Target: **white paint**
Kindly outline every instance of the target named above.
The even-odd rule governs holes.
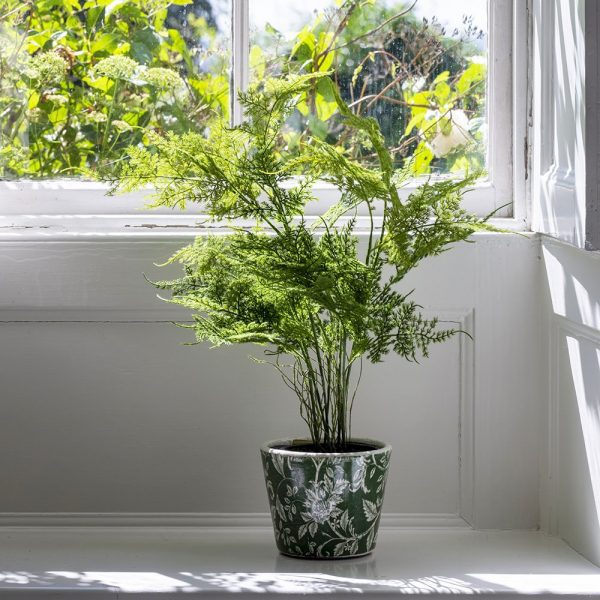
[[[520,59],[527,53],[527,40],[524,31],[516,24],[520,21],[527,21],[527,7],[525,2],[514,2],[510,0],[495,0],[489,3],[488,26],[488,86],[487,90],[488,146],[487,167],[490,180],[494,188],[494,208],[507,207],[497,216],[513,216],[524,223],[523,207],[526,201],[521,192],[523,182],[515,180],[515,173],[522,174],[522,170],[513,166],[524,154],[524,129],[527,94],[514,95],[514,86],[521,83],[521,69],[526,69],[527,62]],[[513,71],[513,65],[518,62],[522,63]]]
[[[545,270],[544,285],[547,293],[549,344],[547,359],[549,400],[547,416],[547,455],[542,464],[542,526],[547,530],[559,535],[590,560],[600,565],[600,417],[600,310],[598,306],[600,299],[599,280],[600,264],[598,255],[549,239],[542,242]]]
[[[250,49],[249,32],[249,0],[231,0],[231,22],[232,56],[230,88],[234,93],[230,93],[231,121],[233,125],[239,125],[243,120],[243,109],[239,101],[238,92],[246,90],[248,86],[249,74],[249,53]]]
[[[600,564],[600,541],[598,492],[600,484],[598,469],[600,426],[597,417],[597,386],[600,381],[595,347],[600,343],[600,285],[598,256],[578,250],[586,246],[586,181],[592,173],[586,173],[585,67],[584,4],[583,0],[534,0],[533,57],[532,195],[534,229],[570,243],[575,247],[548,239],[543,240],[544,275],[541,288],[546,292],[547,330],[541,341],[548,346],[545,384],[548,390],[549,404],[544,410],[547,426],[545,451],[541,461],[541,523],[546,530],[561,535],[578,550]]]
[[[3,388],[11,391],[4,401],[1,465],[8,471],[0,504],[0,511],[51,512],[265,512],[265,489],[257,448],[263,441],[304,431],[295,399],[280,382],[276,374],[247,360],[247,353],[259,353],[249,347],[212,351],[205,347],[182,347],[190,336],[166,323],[58,323],[0,324]],[[376,436],[392,443],[395,449],[385,508],[392,513],[459,513],[459,382],[458,339],[434,350],[427,370],[393,359],[378,368],[366,368],[354,416],[354,434]],[[36,370],[36,377],[25,377],[20,362]],[[429,368],[443,374],[444,381],[429,377]],[[436,447],[429,449],[429,435],[437,439]],[[395,377],[404,382],[401,389],[394,389]]]
[[[598,356],[600,345],[600,261],[599,254],[580,250],[593,244],[596,232],[590,222],[586,224],[587,208],[598,199],[588,197],[595,189],[597,163],[594,159],[595,105],[597,99],[591,93],[597,86],[594,51],[596,33],[592,23],[585,24],[586,4],[583,0],[533,0],[533,72],[532,181],[533,229],[563,241],[542,238],[544,265],[542,287],[545,297],[544,308],[548,314],[545,332],[540,342],[547,347],[545,384],[549,401],[543,412],[546,421],[545,446],[541,458],[540,503],[541,525],[546,530],[563,537],[577,550],[600,565],[600,422],[598,418],[600,375]],[[586,93],[586,44],[588,48],[588,88]],[[586,106],[592,110],[586,123]],[[586,138],[591,143],[586,157]],[[587,14],[592,14],[594,6],[588,6]]]
[[[475,333],[476,337],[475,360],[475,421],[474,426],[475,448],[475,526],[504,529],[525,528],[538,523],[538,502],[526,509],[532,494],[537,495],[537,480],[530,479],[530,461],[539,461],[539,412],[542,399],[539,374],[541,366],[538,343],[541,323],[537,282],[539,271],[537,240],[532,240],[526,254],[519,252],[524,249],[507,237],[499,240],[498,246],[492,243],[481,246],[479,266],[476,270]]]
[[[559,528],[562,536],[598,564],[600,560],[600,422],[599,416],[600,404],[600,373],[597,354],[600,348],[600,333],[594,341],[564,332],[562,362],[560,366],[560,381],[559,434],[560,460],[559,483],[560,497]],[[564,341],[566,341],[567,358],[564,355]]]
[[[0,512],[20,523],[51,513],[67,513],[77,520],[99,514],[150,513],[158,518],[174,514],[264,514],[266,503],[257,449],[264,440],[302,431],[295,401],[273,373],[246,360],[251,348],[211,349],[182,347],[188,332],[172,327],[167,321],[187,318],[187,314],[159,301],[141,276],[168,278],[174,271],[157,270],[151,263],[163,261],[180,244],[175,242],[108,242],[0,243],[0,270],[3,275],[0,303],[0,356],[4,415],[0,423],[0,468],[3,483]],[[530,284],[538,272],[538,240],[508,235],[478,235],[474,244],[465,244],[424,264],[404,282],[428,312],[473,330],[474,341],[458,338],[432,349],[431,359],[415,366],[393,357],[378,367],[366,368],[354,419],[356,433],[391,441],[394,451],[385,507],[399,525],[451,522],[461,516],[476,527],[535,528],[538,522],[537,492],[539,381],[530,374],[538,370],[537,341],[540,327],[537,291]]]
[[[91,240],[122,238],[128,240],[144,236],[153,240],[160,236],[179,237],[190,234],[201,234],[203,229],[223,229],[221,224],[211,222],[197,205],[191,204],[183,211],[163,207],[151,210],[146,207],[151,200],[152,189],[115,196],[107,196],[108,186],[94,182],[80,182],[69,180],[0,182],[0,241],[22,240],[57,241],[86,238]],[[502,205],[497,184],[491,181],[480,181],[463,198],[463,208],[478,214],[487,214]],[[340,191],[334,186],[321,181],[313,186],[314,200],[307,205],[305,215],[313,218],[322,214],[334,203],[340,199]],[[525,224],[522,218],[507,218],[511,211],[506,209],[497,214],[496,224],[503,229],[522,230]],[[421,183],[417,180],[401,188],[398,193],[404,200]],[[368,228],[366,207],[358,207],[359,227]],[[382,207],[375,205],[375,220],[380,219]]]
[[[543,242],[543,254],[553,312],[577,324],[596,330],[600,330],[600,278],[598,274],[600,267],[600,254],[590,252],[584,253],[569,245],[548,239]]]
[[[600,571],[560,541],[536,532],[406,531],[381,530],[375,552],[371,556],[349,561],[300,561],[278,555],[269,528],[220,529],[100,528],[10,528],[0,532],[0,598],[67,598],[74,597],[113,598],[130,593],[159,594],[161,598],[196,597],[216,597],[225,593],[273,595],[277,596],[325,594],[340,597],[354,594],[369,597],[384,594],[472,595],[516,597],[526,594],[541,598],[573,596],[584,593],[593,598],[600,597]]]
[[[585,155],[585,73],[584,0],[533,0],[533,122],[531,139],[532,147],[532,229],[562,239],[580,247],[585,245],[586,168]]]

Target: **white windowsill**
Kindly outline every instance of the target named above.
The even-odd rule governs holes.
[[[397,594],[466,595],[481,594],[487,597],[517,598],[524,597],[550,598],[600,597],[600,570],[572,550],[562,541],[537,532],[491,532],[467,530],[433,530],[381,529],[377,550],[371,556],[339,561],[310,561],[287,558],[276,553],[271,528],[244,527],[236,528],[118,528],[96,527],[80,528],[9,527],[0,529],[0,599],[34,598],[122,598],[131,594],[139,598],[217,598],[228,592],[246,595],[296,596],[327,595],[338,597],[351,595],[374,596]]]
[[[166,239],[187,239],[207,233],[225,233],[230,230],[226,223],[208,222],[203,215],[147,215],[25,215],[17,217],[0,217],[0,242],[39,241],[142,241]],[[506,218],[489,220],[491,224],[505,230],[526,233],[530,233],[522,222],[516,219]],[[358,217],[355,229],[358,236],[369,232],[369,224],[366,217]],[[316,221],[318,217],[308,217],[307,222]],[[376,227],[380,219],[375,218]],[[244,223],[237,222],[238,227]]]
[[[161,208],[153,210],[145,208],[147,197],[151,190],[116,196],[106,196],[107,186],[100,183],[63,180],[34,182],[30,181],[0,181],[0,241],[135,240],[185,238],[208,232],[227,231],[227,225],[222,223],[209,223],[204,215],[192,204],[184,211]],[[498,198],[494,186],[488,183],[482,183],[466,194],[463,203],[464,209],[481,214],[487,214],[505,202]],[[321,184],[314,189],[317,200],[307,205],[308,220],[314,220],[339,198],[339,191],[333,185]],[[498,227],[514,231],[526,231],[528,227],[524,219],[508,217],[507,208],[493,221]],[[357,231],[367,231],[369,226],[366,207],[359,209]],[[402,196],[407,196],[416,186],[408,186],[400,190]]]

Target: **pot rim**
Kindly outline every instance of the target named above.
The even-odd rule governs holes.
[[[330,457],[355,457],[373,455],[387,452],[391,452],[392,448],[391,444],[368,438],[351,438],[349,442],[358,443],[375,446],[375,448],[363,451],[343,452],[321,452],[299,451],[291,449],[281,448],[275,446],[293,445],[295,443],[311,443],[310,439],[298,437],[292,438],[285,438],[268,441],[261,445],[261,452],[272,454],[282,454],[290,456]]]

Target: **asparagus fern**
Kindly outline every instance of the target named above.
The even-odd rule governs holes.
[[[206,135],[191,133],[152,137],[153,148],[130,148],[130,159],[115,184],[115,190],[128,191],[151,183],[155,186],[154,206],[184,207],[188,202],[198,202],[212,219],[231,222],[230,234],[202,236],[176,253],[169,261],[182,264],[183,274],[175,280],[155,283],[159,289],[171,291],[171,301],[193,310],[196,341],[220,345],[250,343],[263,346],[266,361],[272,363],[299,399],[301,412],[315,447],[325,451],[343,451],[351,436],[351,410],[364,358],[376,364],[392,351],[411,361],[427,355],[430,344],[443,342],[457,331],[440,329],[436,319],[425,319],[409,296],[399,291],[397,283],[424,258],[438,254],[477,231],[492,229],[485,220],[461,210],[461,197],[477,176],[425,183],[403,201],[397,192],[405,173],[395,170],[376,120],[354,115],[340,98],[333,83],[322,73],[266,81],[240,96],[247,120],[238,126],[217,125]],[[313,86],[316,76],[332,89],[344,125],[362,136],[377,158],[372,165],[359,164],[338,148],[312,138],[296,154],[281,152],[281,139],[286,121],[304,92]],[[312,187],[316,180],[330,182],[339,188],[342,198],[315,222],[305,216],[307,205],[314,200]],[[367,206],[368,220],[366,249],[358,245],[356,212],[359,206]],[[382,216],[378,223],[373,215],[378,211]]]

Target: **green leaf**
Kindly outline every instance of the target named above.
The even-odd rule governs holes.
[[[312,31],[306,26],[300,31],[296,37],[296,42],[292,49],[289,57],[290,59],[294,58],[301,62],[305,62],[313,58],[316,42],[316,38]]]
[[[426,113],[429,109],[431,92],[427,91],[421,91],[423,92],[418,92],[411,96],[409,95],[405,97],[406,101],[410,106],[413,115],[424,113]]]
[[[30,110],[38,106],[39,101],[40,99],[40,95],[37,91],[33,91],[30,95],[28,101],[28,109]]]
[[[87,11],[86,16],[86,26],[88,33],[90,33],[95,30],[97,26],[101,16],[104,10],[103,6],[96,6],[92,5]]]
[[[48,114],[48,119],[53,125],[57,125],[62,123],[66,121],[68,116],[68,109],[64,105],[60,105],[59,107]]]
[[[136,31],[133,35],[131,41],[131,49],[130,51],[131,57],[141,64],[147,64],[151,63],[156,50],[160,45],[161,39],[152,28],[147,27]]]
[[[265,69],[266,65],[264,52],[261,47],[257,45],[253,45],[250,50],[249,61],[250,67],[253,72],[256,79],[261,80],[265,77]]]
[[[103,76],[98,78],[84,77],[83,80],[86,84],[93,88],[103,92],[108,92],[112,89],[114,85],[114,81],[105,76]]]
[[[335,58],[335,53],[332,49],[328,50],[333,39],[333,32],[323,33],[325,32],[319,34],[318,42],[315,46],[314,51],[315,59],[320,56],[318,70],[326,73],[331,67]]]
[[[420,142],[417,147],[412,157],[408,159],[409,166],[412,174],[417,176],[427,174],[430,172],[430,164],[434,157],[433,154],[425,142]]]
[[[331,116],[337,112],[337,103],[335,97],[332,92],[331,87],[326,80],[323,79],[317,82],[316,88],[317,92],[315,98],[315,104],[318,118],[322,121],[327,121]]]
[[[412,117],[406,127],[404,134],[406,136],[410,134],[414,128],[419,128],[425,117],[425,112],[420,111]]]
[[[450,86],[446,82],[441,82],[436,85],[435,84],[434,93],[437,101],[439,105],[444,105],[450,96],[451,90]]]
[[[486,71],[486,65],[479,62],[472,62],[469,66],[461,75],[455,86],[457,91],[461,94],[467,93],[472,87],[485,81]]]
[[[271,23],[267,22],[264,28],[266,33],[279,37],[281,36],[281,34]]]
[[[116,49],[120,41],[120,37],[112,33],[105,33],[95,39],[90,48],[90,52],[93,54],[97,54],[103,52],[111,52]]]
[[[51,39],[51,35],[48,31],[44,31],[39,33],[31,34],[27,37],[27,51],[30,55],[35,53],[38,50],[43,48]]]
[[[448,79],[450,75],[450,71],[444,71],[441,73],[434,79],[433,84],[434,85],[439,84],[437,83],[447,82]]]
[[[311,134],[318,139],[324,140],[327,136],[328,132],[328,128],[325,122],[320,119],[314,115],[308,113],[308,123]]]
[[[68,34],[68,32],[63,30],[59,30],[59,31],[54,32],[51,36],[52,41],[55,43],[65,38]]]
[[[178,30],[174,29],[169,29],[168,34],[171,41],[171,49],[176,52],[180,53],[186,64],[190,72],[194,72],[194,68],[190,53],[186,42]]]

